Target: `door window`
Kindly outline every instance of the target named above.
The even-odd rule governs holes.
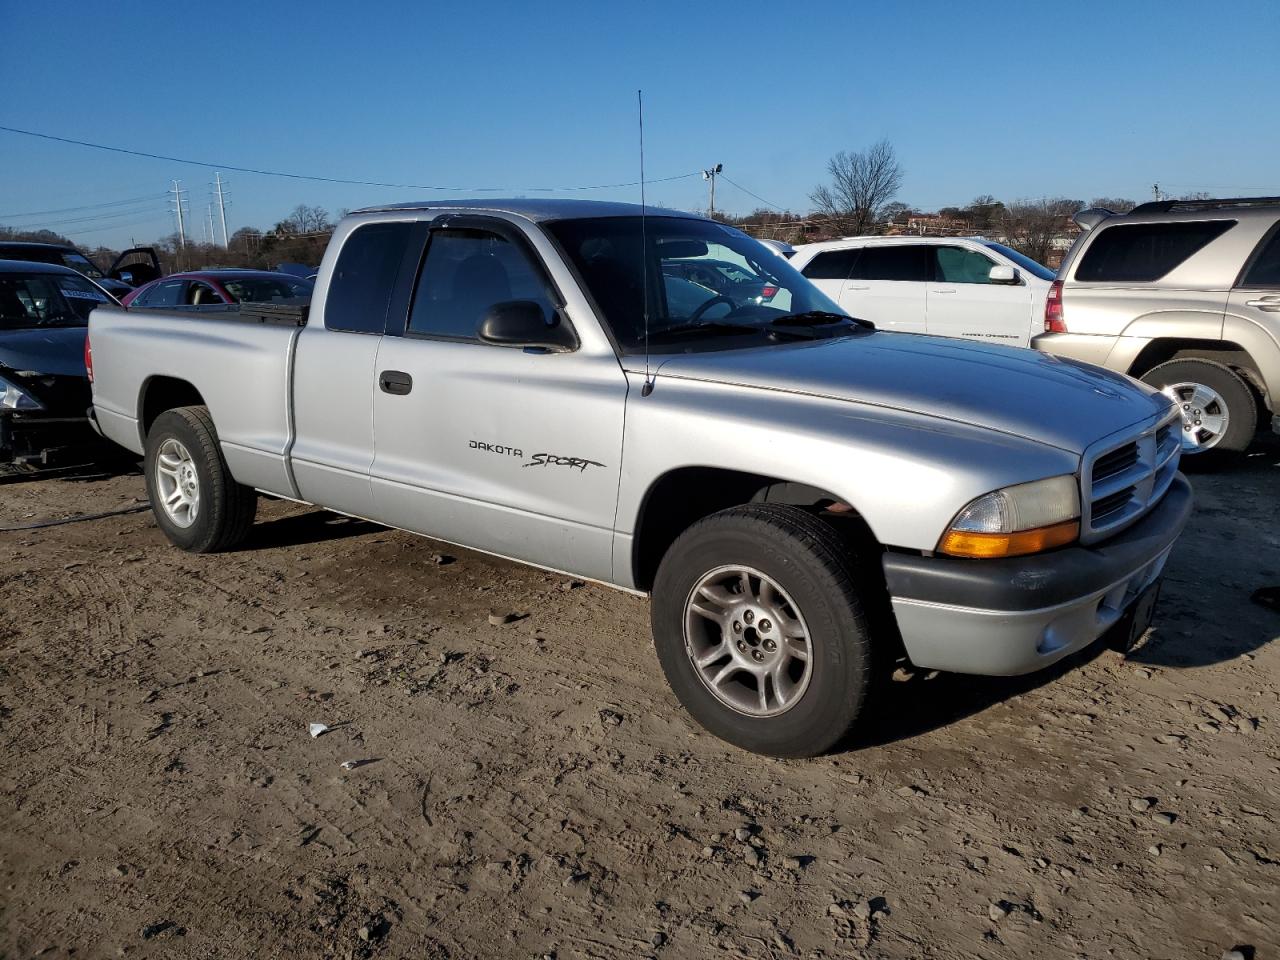
[[[848,279],[925,282],[930,279],[931,269],[930,255],[931,247],[923,245],[877,245],[862,248]]]
[[[192,305],[222,304],[222,299],[210,285],[201,282],[193,281],[190,285],[184,302]]]
[[[186,284],[186,280],[174,280],[157,283],[137,299],[141,304],[150,307],[157,307],[176,306],[180,304]]]
[[[480,322],[495,304],[515,300],[527,300],[538,304],[548,325],[555,321],[555,313],[546,278],[542,270],[519,245],[495,233],[479,229],[456,228],[432,231],[409,317],[408,333],[426,336],[476,340]]]
[[[1085,252],[1075,273],[1075,280],[1087,282],[1148,282],[1157,281],[1236,224],[1234,220],[1203,221],[1118,225],[1104,228]]]
[[[828,251],[817,254],[801,271],[804,276],[812,280],[845,280],[849,275],[858,253],[857,247],[848,249]]]
[[[1262,246],[1252,259],[1239,286],[1248,288],[1261,287],[1280,287],[1280,224],[1272,229],[1268,238],[1264,240]]]
[[[410,240],[412,224],[408,222],[372,223],[356,228],[344,243],[333,272],[325,305],[325,329],[350,332],[382,334],[384,330],[401,262]]]
[[[995,264],[983,254],[963,248],[946,246],[934,247],[935,259],[935,277],[937,281],[949,283],[990,284],[990,270]]]

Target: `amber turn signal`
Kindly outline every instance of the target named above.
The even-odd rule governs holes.
[[[951,530],[945,535],[939,546],[939,552],[953,556],[972,558],[994,558],[1019,556],[1041,552],[1074,542],[1079,537],[1080,525],[1077,519],[1051,525],[1012,533],[984,533]]]

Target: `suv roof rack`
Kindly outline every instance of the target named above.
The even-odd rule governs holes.
[[[1280,205],[1280,197],[1240,197],[1233,198],[1198,199],[1150,201],[1133,208],[1129,213],[1159,213],[1183,210],[1197,210],[1218,208]]]

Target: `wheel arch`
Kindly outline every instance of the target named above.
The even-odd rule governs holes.
[[[1268,387],[1260,365],[1242,344],[1227,340],[1208,340],[1191,337],[1161,337],[1150,341],[1138,353],[1124,372],[1138,379],[1161,364],[1180,359],[1202,359],[1222,364],[1237,374],[1250,386],[1259,402],[1270,410],[1272,394]]]
[[[693,523],[716,512],[747,503],[774,503],[798,506],[820,513],[832,520],[851,547],[860,551],[874,550],[878,554],[882,549],[856,507],[830,491],[814,485],[781,477],[716,467],[684,466],[669,470],[653,480],[642,498],[634,527],[631,555],[632,575],[635,588],[646,591],[651,588],[660,562],[673,541]]]
[[[197,388],[190,382],[181,378],[162,375],[148,377],[140,389],[138,404],[138,419],[140,435],[144,442],[155,419],[167,410],[185,406],[204,406],[205,401]]]

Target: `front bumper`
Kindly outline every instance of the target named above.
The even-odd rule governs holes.
[[[30,464],[49,465],[82,456],[105,443],[91,428],[87,417],[49,415],[37,412],[7,412],[0,415],[0,464]]]
[[[973,560],[888,553],[883,560],[886,582],[907,654],[915,666],[953,672],[989,675],[1015,675],[1036,671],[1092,643],[1119,620],[1143,589],[1158,579],[1174,544],[1192,510],[1190,483],[1178,473],[1162,501],[1144,517],[1116,537],[1090,547],[1076,546],[1036,556],[997,560]]]

